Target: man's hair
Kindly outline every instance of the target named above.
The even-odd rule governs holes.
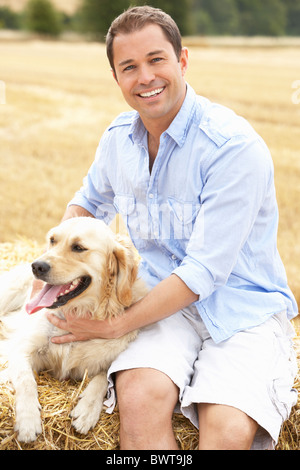
[[[179,62],[182,48],[181,34],[178,27],[174,20],[166,13],[160,9],[147,6],[141,6],[139,7],[134,7],[130,8],[117,17],[112,23],[108,31],[106,38],[106,49],[107,55],[111,68],[115,72],[113,53],[113,42],[115,37],[119,34],[128,34],[140,30],[148,24],[154,24],[160,26],[166,38],[172,45]]]

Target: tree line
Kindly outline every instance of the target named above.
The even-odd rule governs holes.
[[[149,0],[148,4],[161,8],[170,14],[177,23],[183,36],[192,35],[232,35],[253,36],[257,35],[268,36],[300,36],[300,0],[182,0],[178,1],[168,0]],[[68,15],[58,11],[49,0],[28,0],[23,12],[17,13],[6,7],[0,7],[0,29],[25,29],[36,33],[54,36],[58,36],[65,31],[73,31],[82,33],[99,40],[103,40],[111,21],[123,11],[133,5],[144,5],[146,1],[116,0],[82,0],[80,7],[73,15]]]

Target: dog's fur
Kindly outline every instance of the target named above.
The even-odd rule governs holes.
[[[107,340],[99,339],[58,345],[51,342],[51,337],[67,333],[56,328],[47,320],[45,307],[29,316],[25,309],[25,305],[30,296],[33,277],[30,266],[16,268],[0,278],[0,356],[8,362],[8,367],[0,375],[0,382],[10,380],[15,389],[16,426],[19,440],[25,442],[33,441],[42,430],[36,382],[33,371],[47,370],[55,377],[61,380],[69,378],[82,379],[86,369],[91,380],[71,414],[74,426],[78,432],[86,434],[98,421],[107,389],[107,370],[118,354],[126,348],[129,342],[135,339],[137,332],[132,332],[118,339]],[[110,228],[102,222],[93,218],[80,217],[66,220],[48,233],[48,250],[32,266],[35,276],[52,285],[66,285],[79,278],[91,281],[88,287],[77,296],[68,300],[70,294],[63,300],[68,302],[49,311],[62,318],[70,310],[80,316],[89,311],[93,319],[105,319],[124,314],[126,308],[144,296],[148,290],[143,281],[137,278],[138,268],[138,258],[130,241],[125,237],[114,234]]]

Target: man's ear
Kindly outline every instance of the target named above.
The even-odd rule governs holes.
[[[183,78],[187,70],[188,66],[188,49],[185,47],[183,47],[181,53],[180,60],[180,64]]]

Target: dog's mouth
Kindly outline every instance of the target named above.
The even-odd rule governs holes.
[[[55,309],[60,307],[64,305],[79,295],[86,290],[89,286],[91,282],[91,276],[84,276],[76,279],[70,283],[63,285],[56,285],[46,284],[43,288],[37,295],[37,296],[30,300],[30,302],[26,304],[26,310],[28,314],[32,314],[44,308]]]

